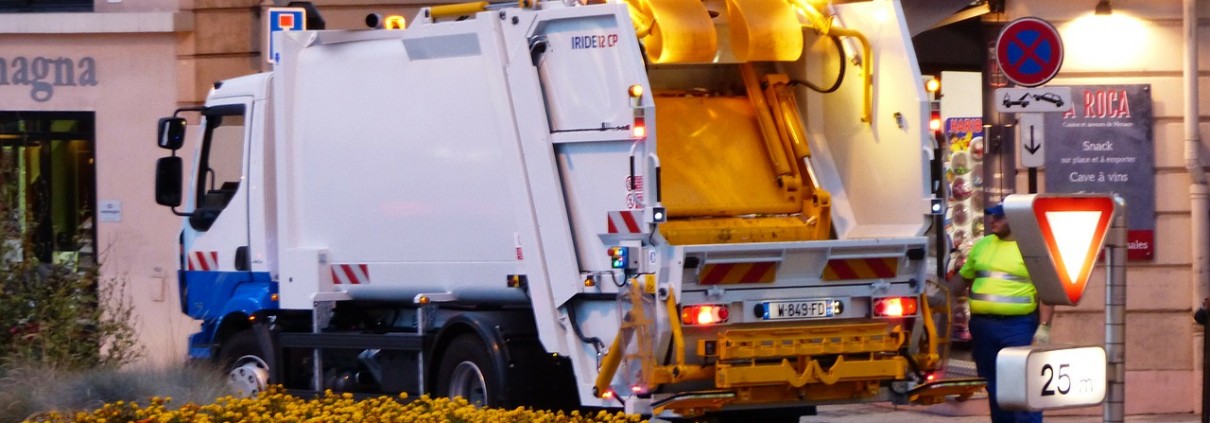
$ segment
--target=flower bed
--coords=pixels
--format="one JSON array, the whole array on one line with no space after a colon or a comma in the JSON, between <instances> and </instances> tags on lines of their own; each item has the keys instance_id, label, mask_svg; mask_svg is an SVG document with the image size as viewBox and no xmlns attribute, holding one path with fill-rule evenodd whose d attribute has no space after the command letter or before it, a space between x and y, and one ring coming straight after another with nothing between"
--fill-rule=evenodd
<instances>
[{"instance_id":1,"label":"flower bed","mask_svg":"<svg viewBox=\"0 0 1210 423\"><path fill-rule=\"evenodd\" d=\"M286 394L279 388L275 387L252 398L222 397L208 405L186 404L176 408L170 407L171 397L154 397L146 404L121 401L106 404L97 410L71 413L48 412L33 416L26 422L56 422L109 423L129 422L148 423L263 422L267 423L312 422L316 423L359 422L369 423L374 422L539 422L562 423L597 422L638 422L642 420L640 416L605 412L581 414L578 410L568 413L518 408L509 410L476 408L462 398L431 398L426 395L409 402L405 393L396 398L386 396L357 400L349 393L336 394L329 390L321 397L308 400Z\"/></svg>"}]
</instances>

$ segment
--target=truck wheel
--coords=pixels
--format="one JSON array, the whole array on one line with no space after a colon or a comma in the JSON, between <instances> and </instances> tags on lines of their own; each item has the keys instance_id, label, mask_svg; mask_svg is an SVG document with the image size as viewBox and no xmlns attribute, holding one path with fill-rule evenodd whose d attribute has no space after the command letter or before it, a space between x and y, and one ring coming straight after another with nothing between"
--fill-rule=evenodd
<instances>
[{"instance_id":1,"label":"truck wheel","mask_svg":"<svg viewBox=\"0 0 1210 423\"><path fill-rule=\"evenodd\" d=\"M494 407L500 405L500 393L494 391L497 376L493 367L490 355L482 341L475 334L465 334L457 337L448 345L440 364L437 382L438 386L437 393L452 398L461 396L476 407Z\"/></svg>"},{"instance_id":2,"label":"truck wheel","mask_svg":"<svg viewBox=\"0 0 1210 423\"><path fill-rule=\"evenodd\" d=\"M269 369L255 334L250 330L244 330L231 337L221 345L220 357L223 368L227 373L227 384L238 397L253 397L267 388L269 381Z\"/></svg>"}]
</instances>

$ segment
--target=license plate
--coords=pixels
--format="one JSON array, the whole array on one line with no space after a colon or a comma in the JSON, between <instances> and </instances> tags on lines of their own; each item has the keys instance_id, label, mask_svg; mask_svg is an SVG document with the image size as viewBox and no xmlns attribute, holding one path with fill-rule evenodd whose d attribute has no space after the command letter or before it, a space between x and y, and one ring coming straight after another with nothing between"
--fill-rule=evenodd
<instances>
[{"instance_id":1,"label":"license plate","mask_svg":"<svg viewBox=\"0 0 1210 423\"><path fill-rule=\"evenodd\" d=\"M814 299L810 300L774 301L763 302L764 313L762 319L767 320L810 319L831 318L838 314L840 309L840 301L833 299Z\"/></svg>"}]
</instances>

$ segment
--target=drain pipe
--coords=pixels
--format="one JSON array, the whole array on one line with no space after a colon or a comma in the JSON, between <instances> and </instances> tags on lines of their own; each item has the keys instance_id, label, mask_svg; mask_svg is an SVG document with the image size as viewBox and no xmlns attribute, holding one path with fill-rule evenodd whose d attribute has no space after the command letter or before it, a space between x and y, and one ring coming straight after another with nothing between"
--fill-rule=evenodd
<instances>
[{"instance_id":1,"label":"drain pipe","mask_svg":"<svg viewBox=\"0 0 1210 423\"><path fill-rule=\"evenodd\" d=\"M1207 176L1200 159L1200 145L1199 128L1200 112L1198 103L1199 99L1198 44L1198 17L1197 0L1183 0L1183 22L1185 49L1183 66L1185 142L1184 156L1186 167L1192 181L1190 186L1192 263L1193 309L1200 307L1203 299L1210 295L1210 281L1207 277L1210 260L1207 251L1210 245L1210 190L1207 186ZM1210 386L1210 358L1207 354L1207 347L1210 347L1210 325L1206 325L1201 332L1203 347L1202 380L1203 384L1202 407L1202 421L1206 422L1210 414L1210 398L1205 393Z\"/></svg>"},{"instance_id":2,"label":"drain pipe","mask_svg":"<svg viewBox=\"0 0 1210 423\"><path fill-rule=\"evenodd\" d=\"M1185 93L1184 102L1185 144L1184 157L1192 182L1190 189L1192 214L1193 244L1193 277L1197 295L1194 299L1194 308L1200 306L1202 299L1210 294L1210 283L1207 279L1207 268L1210 268L1210 258L1207 254L1207 245L1210 241L1209 218L1210 191L1207 187L1207 176L1200 159L1199 113L1198 50L1197 40L1198 34L1197 0L1184 0L1184 8L1185 50L1183 76Z\"/></svg>"}]
</instances>

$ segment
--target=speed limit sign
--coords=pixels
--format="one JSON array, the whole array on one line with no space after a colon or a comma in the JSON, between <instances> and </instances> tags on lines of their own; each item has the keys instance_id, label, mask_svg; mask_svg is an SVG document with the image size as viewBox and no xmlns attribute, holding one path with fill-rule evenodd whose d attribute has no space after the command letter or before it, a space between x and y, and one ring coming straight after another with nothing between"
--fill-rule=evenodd
<instances>
[{"instance_id":1,"label":"speed limit sign","mask_svg":"<svg viewBox=\"0 0 1210 423\"><path fill-rule=\"evenodd\" d=\"M1001 408L1008 410L1021 410L1034 411L1094 405L1102 403L1106 397L1107 375L1107 362L1105 350L1099 346L1085 347L1042 347L1026 346L1005 348L997 355L996 368L996 399Z\"/></svg>"}]
</instances>

